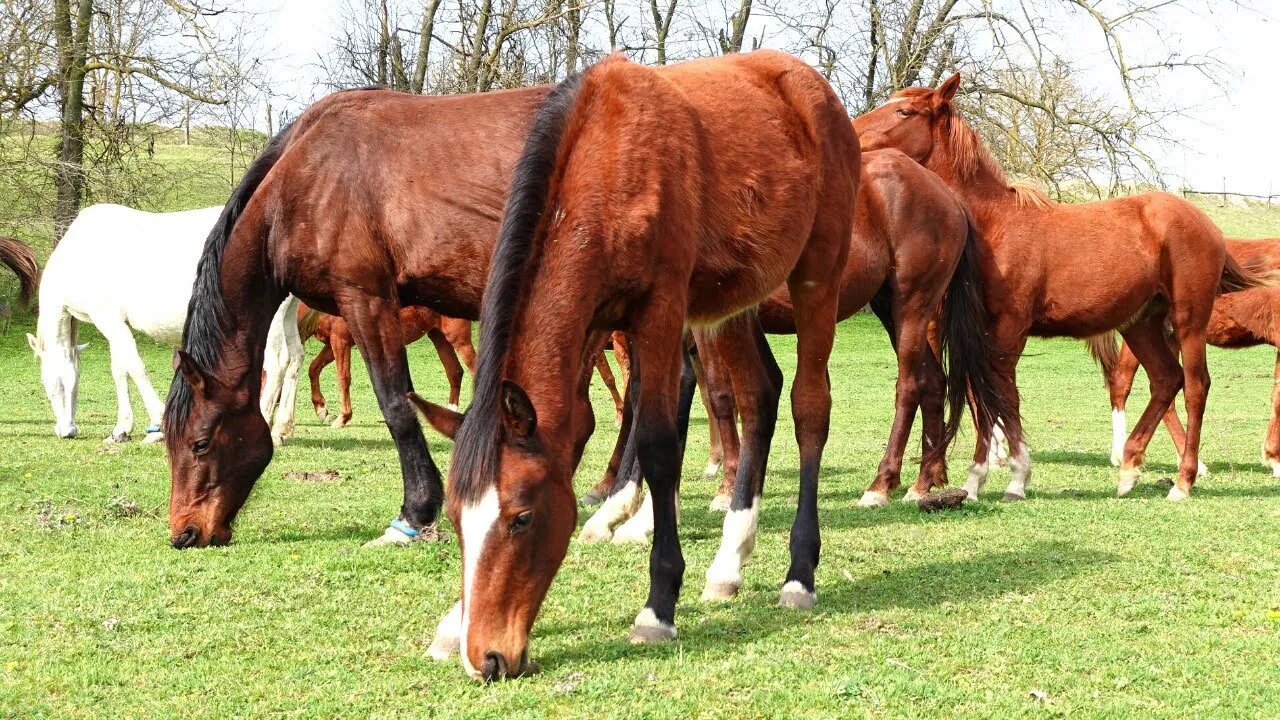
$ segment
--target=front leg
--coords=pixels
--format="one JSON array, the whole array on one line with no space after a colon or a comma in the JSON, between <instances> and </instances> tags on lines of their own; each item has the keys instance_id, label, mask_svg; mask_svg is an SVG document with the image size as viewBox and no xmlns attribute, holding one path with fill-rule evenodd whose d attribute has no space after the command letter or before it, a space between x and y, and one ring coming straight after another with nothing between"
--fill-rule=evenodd
<instances>
[{"instance_id":1,"label":"front leg","mask_svg":"<svg viewBox=\"0 0 1280 720\"><path fill-rule=\"evenodd\" d=\"M404 495L400 513L382 537L369 544L403 544L415 539L434 536L433 527L438 517L443 499L443 489L439 472L430 455L416 412L406 397L413 391L397 306L381 298L367 295L339 298L340 311L365 359L379 404L398 451L403 479Z\"/></svg>"}]
</instances>

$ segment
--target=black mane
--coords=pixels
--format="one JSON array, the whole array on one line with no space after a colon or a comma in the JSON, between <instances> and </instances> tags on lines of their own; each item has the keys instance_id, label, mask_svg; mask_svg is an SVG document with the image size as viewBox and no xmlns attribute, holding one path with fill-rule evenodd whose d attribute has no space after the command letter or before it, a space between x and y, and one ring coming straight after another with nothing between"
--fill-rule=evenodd
<instances>
[{"instance_id":1,"label":"black mane","mask_svg":"<svg viewBox=\"0 0 1280 720\"><path fill-rule=\"evenodd\" d=\"M581 85L581 75L574 75L559 84L543 102L535 116L523 150L515 169L483 297L480 316L481 340L477 363L473 400L455 439L451 492L464 502L471 503L478 500L496 473L500 419L500 391L504 361L508 353L514 319L520 309L525 277L534 247L535 235L547 205L550 186L562 137Z\"/></svg>"},{"instance_id":2,"label":"black mane","mask_svg":"<svg viewBox=\"0 0 1280 720\"><path fill-rule=\"evenodd\" d=\"M221 270L223 254L236 222L250 199L281 155L291 127L286 125L270 142L250 166L229 199L208 237L198 265L183 332L183 349L194 358L201 367L207 369L214 365L225 338L226 304L221 285ZM163 418L165 436L174 437L181 432L191 411L194 398L190 384L181 372L176 372L172 381Z\"/></svg>"}]
</instances>

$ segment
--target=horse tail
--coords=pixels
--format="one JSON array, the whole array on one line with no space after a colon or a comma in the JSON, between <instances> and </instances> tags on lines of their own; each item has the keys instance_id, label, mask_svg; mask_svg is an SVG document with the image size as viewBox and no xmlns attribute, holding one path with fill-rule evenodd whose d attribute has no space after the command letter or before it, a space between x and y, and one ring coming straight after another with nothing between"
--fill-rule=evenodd
<instances>
[{"instance_id":1,"label":"horse tail","mask_svg":"<svg viewBox=\"0 0 1280 720\"><path fill-rule=\"evenodd\" d=\"M20 284L20 305L25 309L31 308L39 284L41 273L34 251L27 245L14 238L8 237L0 237L0 261L9 267L18 277Z\"/></svg>"},{"instance_id":2,"label":"horse tail","mask_svg":"<svg viewBox=\"0 0 1280 720\"><path fill-rule=\"evenodd\" d=\"M1113 333L1107 332L1086 338L1086 343L1091 355L1099 365L1105 375L1109 377L1119 361L1119 347L1114 338Z\"/></svg>"},{"instance_id":3,"label":"horse tail","mask_svg":"<svg viewBox=\"0 0 1280 720\"><path fill-rule=\"evenodd\" d=\"M1010 419L1014 413L1010 399L999 391L998 377L988 331L990 321L982 296L977 243L980 233L966 210L967 230L965 244L943 300L939 321L939 342L938 353L946 368L947 417L944 424L944 440L941 446L930 448L926 456L943 455L957 433L968 399L974 403L975 423L980 434L989 435L996 419ZM1009 437L1010 446L1015 446L1022 438Z\"/></svg>"},{"instance_id":4,"label":"horse tail","mask_svg":"<svg viewBox=\"0 0 1280 720\"><path fill-rule=\"evenodd\" d=\"M1241 263L1228 254L1218 287L1218 294L1226 294L1255 288L1280 286L1280 270L1267 262L1265 257L1254 256Z\"/></svg>"},{"instance_id":5,"label":"horse tail","mask_svg":"<svg viewBox=\"0 0 1280 720\"><path fill-rule=\"evenodd\" d=\"M520 312L527 271L536 263L537 238L543 228L562 145L582 88L582 77L580 73L570 77L556 86L542 103L534 117L521 154L514 170L481 304L481 340L474 379L473 400L455 438L451 491L465 503L478 500L485 483L496 471L503 366L510 348L514 317Z\"/></svg>"},{"instance_id":6,"label":"horse tail","mask_svg":"<svg viewBox=\"0 0 1280 720\"><path fill-rule=\"evenodd\" d=\"M254 194L283 154L293 125L288 125L277 134L247 169L209 233L197 268L183 333L182 347L201 365L207 368L212 364L223 339L226 310L221 281L221 270L223 255L236 223ZM164 414L165 434L171 437L178 436L190 413L193 401L193 393L184 373L174 374Z\"/></svg>"}]
</instances>

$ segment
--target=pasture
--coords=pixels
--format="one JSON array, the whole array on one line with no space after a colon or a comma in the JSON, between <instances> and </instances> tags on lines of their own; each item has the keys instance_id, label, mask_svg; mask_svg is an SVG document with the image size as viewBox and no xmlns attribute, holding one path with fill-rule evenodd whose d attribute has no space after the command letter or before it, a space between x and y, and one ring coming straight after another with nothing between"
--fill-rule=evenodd
<instances>
[{"instance_id":1,"label":"pasture","mask_svg":"<svg viewBox=\"0 0 1280 720\"><path fill-rule=\"evenodd\" d=\"M777 608L799 466L789 415L783 412L768 475L760 539L738 600L719 606L698 601L702 577L719 541L720 518L705 509L715 487L700 477L707 450L705 415L697 408L685 464L681 523L688 566L677 641L661 647L629 647L625 636L646 589L647 547L574 544L533 632L532 651L544 672L515 681L483 686L467 681L458 662L435 663L424 655L436 623L459 593L457 542L361 550L396 512L400 499L399 466L362 367L356 369L354 424L335 432L302 409L297 437L276 456L239 520L233 546L184 552L169 549L166 517L168 474L160 445L103 446L115 413L105 345L92 329L85 333L78 439L58 441L24 336L32 321L20 317L0 341L0 395L7 403L0 432L0 714L11 717L816 717L1273 717L1280 713L1276 651L1280 635L1280 562L1275 553L1280 513L1280 484L1257 461L1268 416L1274 352L1210 350L1213 377L1203 454L1213 473L1186 504L1167 503L1159 479L1174 474L1173 449L1161 430L1139 489L1127 500L1113 498L1116 476L1108 461L1109 409L1103 383L1080 342L1033 340L1019 369L1034 467L1028 503L998 503L1008 471L995 472L982 503L948 514L928 516L901 504L870 512L853 507L876 468L891 417L894 365L884 333L869 315L842 324L831 364L836 403L820 493L825 542L815 612L803 615ZM598 383L592 388L599 424L575 481L580 493L599 478L613 441L611 401ZM433 350L421 343L410 352L417 385L433 400L447 391ZM1226 232L1273 235L1278 225L1262 211L1235 211ZM157 385L167 386L170 349L143 340L141 350ZM973 434L965 432L951 458L951 483L962 482ZM794 363L793 338L772 339L786 373ZM446 464L450 444L431 434L432 454ZM1141 379L1132 416L1146 399Z\"/></svg>"}]
</instances>

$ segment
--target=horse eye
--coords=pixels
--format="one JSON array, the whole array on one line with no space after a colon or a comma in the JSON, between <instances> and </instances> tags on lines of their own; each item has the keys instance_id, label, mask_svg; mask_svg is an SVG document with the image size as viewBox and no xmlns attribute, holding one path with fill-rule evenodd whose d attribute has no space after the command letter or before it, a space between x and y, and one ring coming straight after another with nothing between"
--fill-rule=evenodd
<instances>
[{"instance_id":1,"label":"horse eye","mask_svg":"<svg viewBox=\"0 0 1280 720\"><path fill-rule=\"evenodd\" d=\"M197 455L201 454L208 450L211 441L207 438L203 438L193 443L193 453Z\"/></svg>"},{"instance_id":2,"label":"horse eye","mask_svg":"<svg viewBox=\"0 0 1280 720\"><path fill-rule=\"evenodd\" d=\"M902 117L910 117L913 113L906 109L897 109L896 114Z\"/></svg>"},{"instance_id":3,"label":"horse eye","mask_svg":"<svg viewBox=\"0 0 1280 720\"><path fill-rule=\"evenodd\" d=\"M510 530L511 534L516 534L527 529L532 521L533 515L533 511L525 511L513 518L510 524Z\"/></svg>"}]
</instances>

